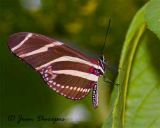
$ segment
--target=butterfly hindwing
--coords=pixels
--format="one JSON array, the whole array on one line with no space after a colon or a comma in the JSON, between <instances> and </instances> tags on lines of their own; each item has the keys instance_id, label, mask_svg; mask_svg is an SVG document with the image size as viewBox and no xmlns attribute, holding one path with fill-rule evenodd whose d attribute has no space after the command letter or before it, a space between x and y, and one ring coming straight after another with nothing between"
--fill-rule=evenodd
<instances>
[{"instance_id":1,"label":"butterfly hindwing","mask_svg":"<svg viewBox=\"0 0 160 128\"><path fill-rule=\"evenodd\" d=\"M81 99L88 94L92 86L91 87L90 83L94 83L93 82L87 79L79 77L73 75L69 75L70 73L70 72L67 74L63 74L56 71L60 71L61 70L57 70L55 71L52 66L48 66L47 68L42 68L40 71L41 74L46 83L50 86L49 87L56 91L58 93L70 99L76 100L80 100ZM63 71L65 71L64 69Z\"/></svg>"}]
</instances>

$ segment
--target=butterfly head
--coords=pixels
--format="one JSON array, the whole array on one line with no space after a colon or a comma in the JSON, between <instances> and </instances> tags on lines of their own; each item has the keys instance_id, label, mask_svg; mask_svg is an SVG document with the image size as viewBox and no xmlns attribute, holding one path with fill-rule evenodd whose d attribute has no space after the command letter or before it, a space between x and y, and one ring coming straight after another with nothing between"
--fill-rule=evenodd
<instances>
[{"instance_id":1,"label":"butterfly head","mask_svg":"<svg viewBox=\"0 0 160 128\"><path fill-rule=\"evenodd\" d=\"M99 65L101 68L100 73L102 76L105 72L106 62L103 54L99 59Z\"/></svg>"}]
</instances>

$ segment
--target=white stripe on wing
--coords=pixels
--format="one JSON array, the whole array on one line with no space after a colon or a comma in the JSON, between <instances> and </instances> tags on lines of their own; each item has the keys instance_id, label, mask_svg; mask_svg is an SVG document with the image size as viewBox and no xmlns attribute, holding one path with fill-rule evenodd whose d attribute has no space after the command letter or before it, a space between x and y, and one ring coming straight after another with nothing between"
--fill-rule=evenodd
<instances>
[{"instance_id":1,"label":"white stripe on wing","mask_svg":"<svg viewBox=\"0 0 160 128\"><path fill-rule=\"evenodd\" d=\"M36 70L39 70L52 64L57 62L66 61L76 62L84 64L91 66L92 66L97 69L99 69L103 72L104 72L102 68L98 65L92 63L88 61L86 61L82 59L76 57L68 56L62 56L58 58L53 60L38 67L36 67Z\"/></svg>"},{"instance_id":2,"label":"white stripe on wing","mask_svg":"<svg viewBox=\"0 0 160 128\"><path fill-rule=\"evenodd\" d=\"M56 71L52 71L53 73L58 74L63 74L75 76L83 78L88 80L97 82L98 81L98 77L100 77L93 74L88 73L75 70L58 70Z\"/></svg>"},{"instance_id":3,"label":"white stripe on wing","mask_svg":"<svg viewBox=\"0 0 160 128\"><path fill-rule=\"evenodd\" d=\"M26 37L25 37L23 41L22 41L17 45L10 50L13 51L14 51L23 45L33 34L32 33L28 33Z\"/></svg>"},{"instance_id":4,"label":"white stripe on wing","mask_svg":"<svg viewBox=\"0 0 160 128\"><path fill-rule=\"evenodd\" d=\"M57 41L55 42L54 42L50 44L48 44L38 49L28 53L22 54L18 57L22 57L22 58L36 54L48 51L48 48L58 46L64 44L62 43Z\"/></svg>"}]
</instances>

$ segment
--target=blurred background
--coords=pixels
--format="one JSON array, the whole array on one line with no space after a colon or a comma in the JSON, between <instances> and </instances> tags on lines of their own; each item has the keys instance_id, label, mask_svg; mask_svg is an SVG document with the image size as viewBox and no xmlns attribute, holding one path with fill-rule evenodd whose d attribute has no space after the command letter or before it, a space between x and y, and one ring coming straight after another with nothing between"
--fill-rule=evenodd
<instances>
[{"instance_id":1,"label":"blurred background","mask_svg":"<svg viewBox=\"0 0 160 128\"><path fill-rule=\"evenodd\" d=\"M62 127L66 128L79 127L91 127L100 128L104 120L106 120L110 110L110 104L109 100L113 87L106 85L101 79L99 86L99 94L100 104L97 109L93 109L91 102L91 93L83 100L76 102L66 99L49 89L37 73L28 66L19 61L17 58L12 55L8 49L7 44L8 37L12 34L18 32L33 32L43 34L63 42L83 52L92 57L97 57L100 55L104 40L108 18L111 17L111 26L107 41L106 49L104 54L110 66L117 68L122 47L126 32L133 17L137 10L145 4L147 0L114 0L116 1L108 0L88 0L90 1L82 0L72 0L68 1L62 0L7 0L0 0L0 76L0 93L1 97L0 110L1 114L0 121L0 125L2 128L13 127L36 127L40 128L47 127ZM17 121L22 115L26 120L19 123ZM56 118L62 119L60 121L56 121L55 123L51 120ZM41 121L35 120L40 116L45 119ZM112 80L116 77L116 73L113 73Z\"/></svg>"}]
</instances>

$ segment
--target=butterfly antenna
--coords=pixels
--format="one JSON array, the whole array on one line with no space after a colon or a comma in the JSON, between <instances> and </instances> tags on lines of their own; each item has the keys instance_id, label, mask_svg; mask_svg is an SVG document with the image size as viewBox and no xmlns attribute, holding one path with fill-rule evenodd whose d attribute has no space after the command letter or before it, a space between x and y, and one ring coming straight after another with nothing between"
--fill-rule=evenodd
<instances>
[{"instance_id":1,"label":"butterfly antenna","mask_svg":"<svg viewBox=\"0 0 160 128\"><path fill-rule=\"evenodd\" d=\"M108 26L106 26L106 27L105 31L106 29L105 37L102 49L102 54L100 55L103 55L104 51L106 46L107 38L109 31L111 21L111 17L110 19L109 17Z\"/></svg>"}]
</instances>

